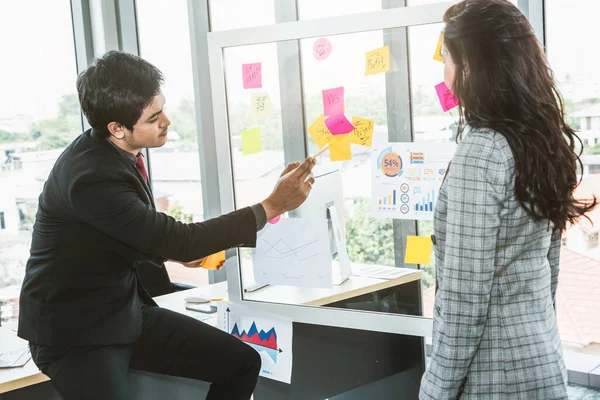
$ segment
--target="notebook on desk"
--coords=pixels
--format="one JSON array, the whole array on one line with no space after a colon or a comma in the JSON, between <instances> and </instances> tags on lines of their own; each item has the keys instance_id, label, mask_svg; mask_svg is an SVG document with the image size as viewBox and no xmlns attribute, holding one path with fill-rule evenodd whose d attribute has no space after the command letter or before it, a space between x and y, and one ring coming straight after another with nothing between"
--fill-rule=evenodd
<instances>
[{"instance_id":1,"label":"notebook on desk","mask_svg":"<svg viewBox=\"0 0 600 400\"><path fill-rule=\"evenodd\" d=\"M21 367L27 363L31 357L30 352L28 347L20 347L18 348L0 353L0 368L8 368Z\"/></svg>"}]
</instances>

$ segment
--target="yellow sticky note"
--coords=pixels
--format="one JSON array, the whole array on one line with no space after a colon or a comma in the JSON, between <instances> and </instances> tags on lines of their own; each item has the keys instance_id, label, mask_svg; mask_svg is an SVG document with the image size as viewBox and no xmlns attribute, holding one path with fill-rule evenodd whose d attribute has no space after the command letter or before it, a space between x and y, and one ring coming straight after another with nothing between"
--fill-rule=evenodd
<instances>
[{"instance_id":1,"label":"yellow sticky note","mask_svg":"<svg viewBox=\"0 0 600 400\"><path fill-rule=\"evenodd\" d=\"M225 251L220 251L220 252L210 255L204 258L200 263L201 266L206 269L213 270L217 269L220 265L226 258Z\"/></svg>"},{"instance_id":2,"label":"yellow sticky note","mask_svg":"<svg viewBox=\"0 0 600 400\"><path fill-rule=\"evenodd\" d=\"M320 115L317 120L312 123L308 129L310 135L320 149L322 149L328 142L328 137L332 136L327 127L324 121L325 121L324 115Z\"/></svg>"},{"instance_id":3,"label":"yellow sticky note","mask_svg":"<svg viewBox=\"0 0 600 400\"><path fill-rule=\"evenodd\" d=\"M241 133L242 139L242 151L243 155L248 155L260 152L262 151L262 141L260 132L260 128L252 128Z\"/></svg>"},{"instance_id":4,"label":"yellow sticky note","mask_svg":"<svg viewBox=\"0 0 600 400\"><path fill-rule=\"evenodd\" d=\"M371 147L374 131L374 120L367 119L358 117L352 117L352 124L356 129L350 133L350 139L351 143L352 143L364 146Z\"/></svg>"},{"instance_id":5,"label":"yellow sticky note","mask_svg":"<svg viewBox=\"0 0 600 400\"><path fill-rule=\"evenodd\" d=\"M407 236L407 241L405 258L404 262L407 264L421 264L426 265L430 263L431 257L432 243L433 245L431 236Z\"/></svg>"},{"instance_id":6,"label":"yellow sticky note","mask_svg":"<svg viewBox=\"0 0 600 400\"><path fill-rule=\"evenodd\" d=\"M390 61L389 46L384 46L377 49L366 53L366 69L365 75L372 75L377 74L383 72L389 71L390 67Z\"/></svg>"},{"instance_id":7,"label":"yellow sticky note","mask_svg":"<svg viewBox=\"0 0 600 400\"><path fill-rule=\"evenodd\" d=\"M251 94L251 110L253 115L259 117L266 117L271 116L272 112L272 106L269 97L268 93L264 92L256 92Z\"/></svg>"},{"instance_id":8,"label":"yellow sticky note","mask_svg":"<svg viewBox=\"0 0 600 400\"><path fill-rule=\"evenodd\" d=\"M435 60L440 62L444 62L444 60L442 54L442 45L444 36L444 32L440 32L440 35L433 58Z\"/></svg>"},{"instance_id":9,"label":"yellow sticky note","mask_svg":"<svg viewBox=\"0 0 600 400\"><path fill-rule=\"evenodd\" d=\"M351 160L352 156L350 142L350 136L347 134L341 134L337 135L331 135L328 139L328 141L331 146L329 149L330 157L330 161L338 161Z\"/></svg>"}]
</instances>

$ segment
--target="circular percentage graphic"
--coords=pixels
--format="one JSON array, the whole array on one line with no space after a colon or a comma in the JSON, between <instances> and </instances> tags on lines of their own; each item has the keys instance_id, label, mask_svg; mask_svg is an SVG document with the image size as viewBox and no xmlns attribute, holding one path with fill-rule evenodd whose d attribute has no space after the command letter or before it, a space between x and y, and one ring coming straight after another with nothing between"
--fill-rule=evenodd
<instances>
[{"instance_id":1,"label":"circular percentage graphic","mask_svg":"<svg viewBox=\"0 0 600 400\"><path fill-rule=\"evenodd\" d=\"M392 152L387 154L386 154L382 160L381 167L382 165L382 172L387 176L392 177L397 176L402 168L402 162L400 158L396 152Z\"/></svg>"}]
</instances>

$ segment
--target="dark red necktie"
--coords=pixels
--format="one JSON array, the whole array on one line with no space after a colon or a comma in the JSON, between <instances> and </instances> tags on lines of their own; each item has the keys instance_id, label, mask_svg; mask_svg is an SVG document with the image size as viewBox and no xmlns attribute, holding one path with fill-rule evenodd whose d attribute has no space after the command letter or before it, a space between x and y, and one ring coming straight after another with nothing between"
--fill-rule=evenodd
<instances>
[{"instance_id":1,"label":"dark red necktie","mask_svg":"<svg viewBox=\"0 0 600 400\"><path fill-rule=\"evenodd\" d=\"M136 164L137 168L144 179L147 183L147 174L143 159L142 153L138 153L137 157L137 161Z\"/></svg>"}]
</instances>

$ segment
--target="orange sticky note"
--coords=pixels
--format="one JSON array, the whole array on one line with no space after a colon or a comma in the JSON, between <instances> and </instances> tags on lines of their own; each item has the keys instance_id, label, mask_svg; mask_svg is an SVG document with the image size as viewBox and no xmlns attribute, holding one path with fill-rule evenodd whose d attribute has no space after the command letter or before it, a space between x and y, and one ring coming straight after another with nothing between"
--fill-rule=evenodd
<instances>
[{"instance_id":1,"label":"orange sticky note","mask_svg":"<svg viewBox=\"0 0 600 400\"><path fill-rule=\"evenodd\" d=\"M444 34L443 30L440 34L436 48L433 58L435 60L440 62L444 62L444 60L442 54L442 47L444 35Z\"/></svg>"},{"instance_id":2,"label":"orange sticky note","mask_svg":"<svg viewBox=\"0 0 600 400\"><path fill-rule=\"evenodd\" d=\"M217 253L215 253L204 258L200 263L201 266L206 269L211 270L216 270L222 262L224 262L226 257L225 256L225 251L221 251Z\"/></svg>"},{"instance_id":3,"label":"orange sticky note","mask_svg":"<svg viewBox=\"0 0 600 400\"><path fill-rule=\"evenodd\" d=\"M364 146L371 147L374 131L374 120L367 119L353 116L352 119L352 125L356 128L350 134L350 139L351 143L352 143Z\"/></svg>"},{"instance_id":4,"label":"orange sticky note","mask_svg":"<svg viewBox=\"0 0 600 400\"><path fill-rule=\"evenodd\" d=\"M338 135L333 135L328 138L329 143L331 147L329 148L330 158L331 161L338 161L351 160L352 156L350 142L350 136L347 134L342 134Z\"/></svg>"},{"instance_id":5,"label":"orange sticky note","mask_svg":"<svg viewBox=\"0 0 600 400\"><path fill-rule=\"evenodd\" d=\"M421 264L425 265L429 264L431 259L432 241L431 236L407 236L407 241L405 257L404 264Z\"/></svg>"},{"instance_id":6,"label":"orange sticky note","mask_svg":"<svg viewBox=\"0 0 600 400\"><path fill-rule=\"evenodd\" d=\"M328 139L331 135L325 123L325 119L323 114L309 126L308 131L310 135L320 149L324 147L328 143Z\"/></svg>"}]
</instances>

